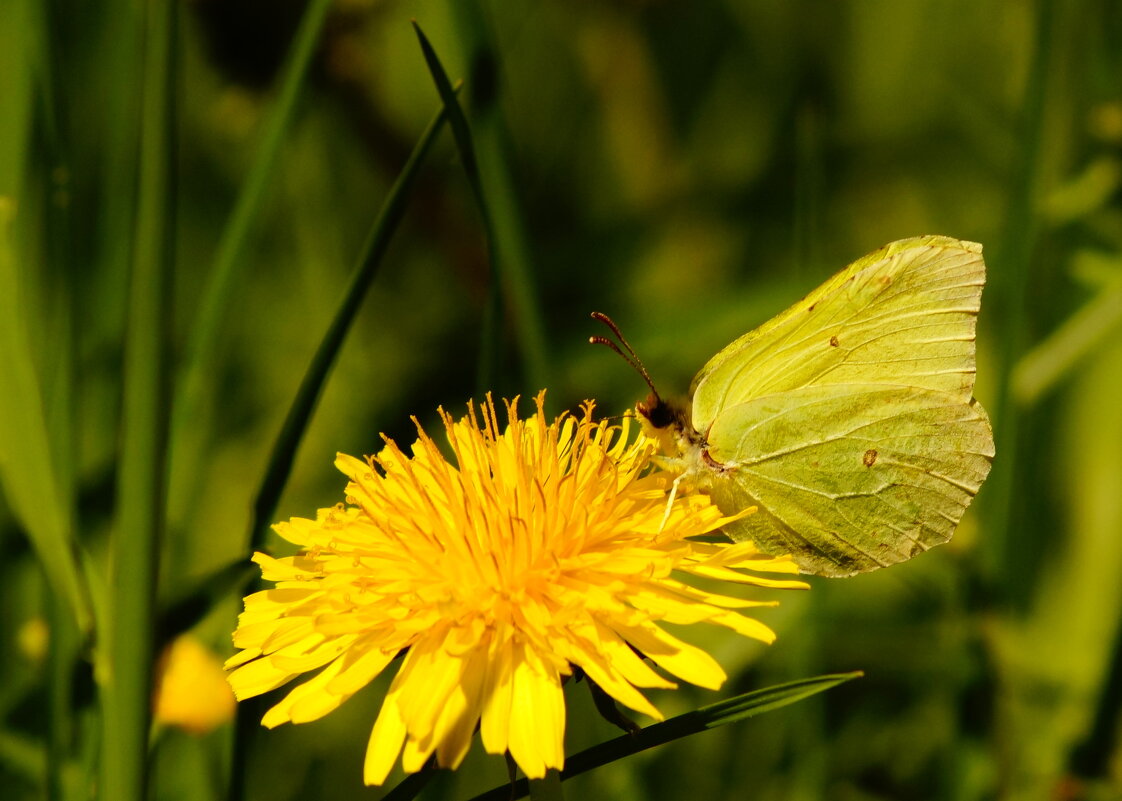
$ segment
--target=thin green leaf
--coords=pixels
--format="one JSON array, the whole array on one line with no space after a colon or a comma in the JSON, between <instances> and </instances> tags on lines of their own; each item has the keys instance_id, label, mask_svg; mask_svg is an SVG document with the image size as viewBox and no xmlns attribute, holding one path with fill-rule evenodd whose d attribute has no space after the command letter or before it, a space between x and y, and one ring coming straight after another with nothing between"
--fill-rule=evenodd
<instances>
[{"instance_id":1,"label":"thin green leaf","mask_svg":"<svg viewBox=\"0 0 1122 801\"><path fill-rule=\"evenodd\" d=\"M469 124L451 88L447 74L434 49L417 22L412 22L435 85L447 111L463 166L484 226L493 273L481 330L481 360L478 380L480 392L494 389L494 366L499 363L498 321L502 298L505 293L512 311L526 379L537 389L548 385L542 317L530 277L525 242L513 197L513 188L505 162L497 128L488 140L492 163L480 165Z\"/></svg>"},{"instance_id":2,"label":"thin green leaf","mask_svg":"<svg viewBox=\"0 0 1122 801\"><path fill-rule=\"evenodd\" d=\"M370 231L341 304L304 375L275 443L254 503L250 534L250 550L257 550L261 547L273 517L277 502L289 476L296 452L328 374L365 295L377 273L385 253L403 215L424 158L446 122L446 110L441 108L422 135L390 191ZM252 699L239 705L230 782L230 800L235 801L245 797L245 759L251 733L256 727L259 716Z\"/></svg>"},{"instance_id":3,"label":"thin green leaf","mask_svg":"<svg viewBox=\"0 0 1122 801\"><path fill-rule=\"evenodd\" d=\"M141 801L147 796L148 734L150 720L156 589L160 548L163 536L168 423L167 351L175 223L174 146L175 114L173 82L178 1L154 0L145 5L146 15L136 228L129 288L128 323L125 342L122 435L116 523L110 545L111 571L107 634L99 640L108 648L98 679L102 689L104 732L101 798L117 801Z\"/></svg>"},{"instance_id":4,"label":"thin green leaf","mask_svg":"<svg viewBox=\"0 0 1122 801\"><path fill-rule=\"evenodd\" d=\"M742 720L792 704L863 675L860 671L842 674L832 674L798 680L751 692L725 700L647 727L632 735L626 735L589 748L566 759L566 766L560 777L564 780L631 755L702 731ZM512 785L502 785L475 797L471 801L508 801L526 796L529 785L523 778Z\"/></svg>"},{"instance_id":5,"label":"thin green leaf","mask_svg":"<svg viewBox=\"0 0 1122 801\"><path fill-rule=\"evenodd\" d=\"M72 229L70 130L64 122L64 111L74 100L65 80L59 53L65 48L60 32L63 13L54 3L38 4L36 25L43 43L37 71L38 112L37 137L41 142L43 165L52 178L52 190L43 195L43 232L46 260L53 272L75 279L86 265L75 251ZM79 440L76 431L75 387L76 322L79 318L79 300L73 283L67 282L48 293L46 336L41 339L41 361L52 366L44 382L48 431L57 490L54 501L68 521L68 528L75 543L78 537L74 449ZM51 593L44 601L49 636L46 665L47 695L46 711L47 799L65 798L63 782L75 743L74 674L86 638L62 596Z\"/></svg>"},{"instance_id":6,"label":"thin green leaf","mask_svg":"<svg viewBox=\"0 0 1122 801\"><path fill-rule=\"evenodd\" d=\"M46 777L47 756L42 744L35 740L14 732L0 730L0 764L4 765L8 774L19 776L36 786L42 786Z\"/></svg>"},{"instance_id":7,"label":"thin green leaf","mask_svg":"<svg viewBox=\"0 0 1122 801\"><path fill-rule=\"evenodd\" d=\"M54 591L67 600L80 630L88 633L92 623L92 615L75 556L72 521L62 497L57 474L53 465L42 395L21 305L12 229L15 218L13 203L0 197L0 364L4 365L5 389L0 394L0 477L13 512L28 535Z\"/></svg>"},{"instance_id":8,"label":"thin green leaf","mask_svg":"<svg viewBox=\"0 0 1122 801\"><path fill-rule=\"evenodd\" d=\"M531 801L563 801L564 795L561 776L556 770L549 770L544 778L530 781L528 783L528 791Z\"/></svg>"},{"instance_id":9,"label":"thin green leaf","mask_svg":"<svg viewBox=\"0 0 1122 801\"><path fill-rule=\"evenodd\" d=\"M0 96L3 112L0 116L0 196L13 201L20 197L28 163L28 140L31 132L32 102L32 64L38 42L36 38L28 35L34 7L29 0L16 0L5 5L5 14L0 15Z\"/></svg>"},{"instance_id":10,"label":"thin green leaf","mask_svg":"<svg viewBox=\"0 0 1122 801\"><path fill-rule=\"evenodd\" d=\"M1028 288L1037 283L1032 263L1039 232L1038 190L1043 172L1042 145L1049 78L1053 71L1056 5L1052 0L1036 0L1033 49L1020 114L1019 148L1009 192L1001 245L991 264L991 293L1007 320L997 345L996 401L990 406L999 456L981 506L987 517L985 546L981 554L985 575L1018 602L1025 603L1033 585L1023 577L1035 573L1025 561L1033 558L1031 549L1024 549L1013 535L1022 528L1017 507L1022 479L1016 468L1020 463L1023 408L1016 402L1010 373L1025 350L1029 332Z\"/></svg>"},{"instance_id":11,"label":"thin green leaf","mask_svg":"<svg viewBox=\"0 0 1122 801\"><path fill-rule=\"evenodd\" d=\"M450 122L463 167L483 224L488 257L493 273L489 282L486 302L480 326L480 355L477 367L477 392L481 394L494 388L496 366L500 363L498 329L499 310L501 305L502 265L496 252L494 230L479 174L470 128L459 104L445 70L429 41L414 19L412 23L429 70Z\"/></svg>"},{"instance_id":12,"label":"thin green leaf","mask_svg":"<svg viewBox=\"0 0 1122 801\"><path fill-rule=\"evenodd\" d=\"M422 135L390 191L369 233L339 308L310 363L287 415L270 457L263 480L255 500L250 543L252 549L260 548L272 519L277 502L289 475L298 445L303 436L329 371L337 356L347 333L380 266L385 253L403 215L424 158L446 121L446 110L441 108Z\"/></svg>"},{"instance_id":13,"label":"thin green leaf","mask_svg":"<svg viewBox=\"0 0 1122 801\"><path fill-rule=\"evenodd\" d=\"M444 68L427 38L416 21L412 20L412 24L419 41L425 60L449 118L449 123L452 130L465 172L485 225L490 228L488 209L485 200L472 138L470 128L457 99L456 94Z\"/></svg>"},{"instance_id":14,"label":"thin green leaf","mask_svg":"<svg viewBox=\"0 0 1122 801\"><path fill-rule=\"evenodd\" d=\"M710 729L756 716L794 703L864 675L860 670L842 674L832 674L797 680L754 691L701 708L692 713L688 713L663 724L656 724L652 729L689 718L691 714L697 716L696 724L691 720L683 721L683 733L691 733L702 728Z\"/></svg>"},{"instance_id":15,"label":"thin green leaf","mask_svg":"<svg viewBox=\"0 0 1122 801\"><path fill-rule=\"evenodd\" d=\"M33 114L32 63L43 59L41 43L42 10L25 2L14 2L0 24L0 95L4 100L0 124L0 362L4 371L4 390L0 395L0 481L14 514L31 541L54 592L65 599L79 629L86 634L92 625L92 616L75 555L69 484L54 457L42 384L36 366L29 330L50 330L47 321L28 319L27 287L21 285L20 275L30 273L29 265L22 265L14 225L31 223L27 211L17 209L32 146L29 140Z\"/></svg>"},{"instance_id":16,"label":"thin green leaf","mask_svg":"<svg viewBox=\"0 0 1122 801\"><path fill-rule=\"evenodd\" d=\"M1011 375L1013 394L1020 405L1031 406L1053 388L1085 358L1122 326L1122 275L1102 288L1098 294L1072 315L1056 330L1022 357L1013 368Z\"/></svg>"},{"instance_id":17,"label":"thin green leaf","mask_svg":"<svg viewBox=\"0 0 1122 801\"><path fill-rule=\"evenodd\" d=\"M412 801L438 774L439 769L435 767L434 762L430 761L420 770L407 776L383 797L381 801Z\"/></svg>"},{"instance_id":18,"label":"thin green leaf","mask_svg":"<svg viewBox=\"0 0 1122 801\"><path fill-rule=\"evenodd\" d=\"M184 590L180 591L161 607L157 629L158 641L156 647L157 653L174 638L194 627L221 601L227 599L247 585L259 571L256 565L239 560L223 566L194 581Z\"/></svg>"},{"instance_id":19,"label":"thin green leaf","mask_svg":"<svg viewBox=\"0 0 1122 801\"><path fill-rule=\"evenodd\" d=\"M502 60L487 11L477 3L455 3L451 8L457 39L470 69L468 77L474 125L473 132L481 184L489 205L495 250L500 254L503 289L513 313L517 335L516 344L522 357L526 381L532 388L552 387L543 313L534 275L530 242L512 162L513 149L501 102L504 86Z\"/></svg>"},{"instance_id":20,"label":"thin green leaf","mask_svg":"<svg viewBox=\"0 0 1122 801\"><path fill-rule=\"evenodd\" d=\"M282 70L277 97L266 121L253 163L220 238L213 266L204 289L198 314L190 329L183 366L183 378L177 393L172 425L173 475L187 477L197 475L195 467L200 455L186 440L187 432L197 428L204 405L205 385L216 368L223 320L233 298L239 270L245 263L241 258L253 227L264 205L267 189L277 168L279 152L293 121L298 101L332 0L313 0L306 9ZM170 519L179 520L190 501L190 481L179 481L170 488Z\"/></svg>"}]
</instances>

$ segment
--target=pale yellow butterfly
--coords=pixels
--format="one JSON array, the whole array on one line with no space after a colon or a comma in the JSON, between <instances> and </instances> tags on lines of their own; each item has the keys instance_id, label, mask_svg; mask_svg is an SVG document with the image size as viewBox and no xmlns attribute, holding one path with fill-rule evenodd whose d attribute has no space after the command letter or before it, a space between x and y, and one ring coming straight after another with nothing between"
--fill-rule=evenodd
<instances>
[{"instance_id":1,"label":"pale yellow butterfly","mask_svg":"<svg viewBox=\"0 0 1122 801\"><path fill-rule=\"evenodd\" d=\"M992 430L985 412L973 396L975 373L975 326L985 274L980 245L936 235L896 241L854 262L800 302L717 353L693 379L688 410L664 400L655 392L637 408L665 450L662 462L688 486L707 492L726 514L757 507L725 530L736 541L752 540L769 553L790 554L804 572L828 576L847 576L901 562L949 539L989 471L994 453Z\"/></svg>"}]
</instances>

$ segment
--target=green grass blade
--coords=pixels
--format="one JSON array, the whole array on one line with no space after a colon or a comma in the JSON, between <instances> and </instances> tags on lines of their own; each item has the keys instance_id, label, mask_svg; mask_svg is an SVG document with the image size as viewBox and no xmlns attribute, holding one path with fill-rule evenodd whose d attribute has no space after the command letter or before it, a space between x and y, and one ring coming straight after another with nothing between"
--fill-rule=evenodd
<instances>
[{"instance_id":1,"label":"green grass blade","mask_svg":"<svg viewBox=\"0 0 1122 801\"><path fill-rule=\"evenodd\" d=\"M674 720L696 716L696 721L683 721L682 732L691 733L695 730L710 729L756 716L794 703L864 675L860 670L842 674L832 674L798 680L746 693L699 709L695 712L680 716Z\"/></svg>"},{"instance_id":2,"label":"green grass blade","mask_svg":"<svg viewBox=\"0 0 1122 801\"><path fill-rule=\"evenodd\" d=\"M334 362L366 294L381 265L384 255L404 213L421 165L447 118L445 109L441 109L425 130L391 189L368 235L340 306L305 373L270 456L265 475L255 500L250 543L252 549L260 548L273 516L280 495L289 475L298 445L303 436L330 369Z\"/></svg>"},{"instance_id":3,"label":"green grass blade","mask_svg":"<svg viewBox=\"0 0 1122 801\"><path fill-rule=\"evenodd\" d=\"M1100 289L1098 294L1066 320L1059 328L1021 357L1012 371L1010 379L1014 398L1022 406L1032 406L1045 394L1055 387L1100 345L1122 326L1122 277Z\"/></svg>"},{"instance_id":4,"label":"green grass blade","mask_svg":"<svg viewBox=\"0 0 1122 801\"><path fill-rule=\"evenodd\" d=\"M435 85L448 113L463 166L484 225L493 274L482 328L483 336L479 391L494 389L494 365L498 363L498 321L502 298L504 294L513 312L518 346L522 356L524 377L534 389L548 386L545 339L540 311L530 277L526 249L509 175L503 159L503 148L495 148L495 137L488 137L490 159L481 167L471 129L457 99L451 90L451 84L436 52L415 20L413 26Z\"/></svg>"},{"instance_id":5,"label":"green grass blade","mask_svg":"<svg viewBox=\"0 0 1122 801\"><path fill-rule=\"evenodd\" d=\"M0 730L0 762L9 776L19 776L35 786L42 786L46 777L47 765L47 758L41 743L18 733Z\"/></svg>"},{"instance_id":6,"label":"green grass blade","mask_svg":"<svg viewBox=\"0 0 1122 801\"><path fill-rule=\"evenodd\" d=\"M481 182L470 129L445 70L425 34L414 19L413 24L425 60L449 119L463 168L478 209L484 229L488 260L492 271L488 285L487 297L480 326L480 353L476 376L476 392L481 395L495 387L497 365L501 362L499 337L502 277L502 265L496 252L494 230Z\"/></svg>"},{"instance_id":7,"label":"green grass blade","mask_svg":"<svg viewBox=\"0 0 1122 801\"><path fill-rule=\"evenodd\" d=\"M373 225L361 252L357 265L339 308L307 369L275 443L259 490L254 503L249 546L252 551L260 549L272 521L276 506L290 472L295 455L327 376L365 295L377 273L385 253L403 215L425 157L446 122L446 111L441 108L423 133L390 191ZM228 799L235 801L245 797L245 763L249 740L256 729L260 712L253 699L238 706L234 751Z\"/></svg>"},{"instance_id":8,"label":"green grass blade","mask_svg":"<svg viewBox=\"0 0 1122 801\"><path fill-rule=\"evenodd\" d=\"M729 724L784 707L864 675L858 671L844 674L832 674L798 680L754 691L731 698L647 727L632 735L625 735L589 748L566 759L566 766L560 777L565 780L639 752L706 730ZM471 801L505 801L526 796L529 784L523 778L512 785L498 787L477 796Z\"/></svg>"},{"instance_id":9,"label":"green grass blade","mask_svg":"<svg viewBox=\"0 0 1122 801\"><path fill-rule=\"evenodd\" d=\"M1042 168L1042 143L1048 83L1052 65L1055 8L1052 0L1036 0L1035 38L1022 107L1020 146L1005 215L1003 238L990 270L993 299L1003 307L1005 322L998 345L997 399L991 410L998 453L981 506L986 515L986 546L982 553L987 580L995 582L1006 596L1020 604L1025 604L1033 586L1023 578L1031 573L1032 549L1025 549L1016 534L1023 528L1016 507L1022 476L1018 471L1022 432L1021 407L1015 402L1011 372L1026 348L1029 327L1028 308L1029 289L1036 283L1031 264L1039 233L1037 194Z\"/></svg>"},{"instance_id":10,"label":"green grass blade","mask_svg":"<svg viewBox=\"0 0 1122 801\"><path fill-rule=\"evenodd\" d=\"M140 801L146 797L156 591L160 544L163 536L168 421L167 352L171 282L174 253L174 99L173 84L177 1L154 0L146 5L137 210L124 359L123 411L117 517L110 546L111 572L107 637L101 640L108 650L98 678L102 688L104 732L101 798L117 801Z\"/></svg>"},{"instance_id":11,"label":"green grass blade","mask_svg":"<svg viewBox=\"0 0 1122 801\"><path fill-rule=\"evenodd\" d=\"M32 23L32 0L17 0L6 5L6 13L0 16L0 112L0 176L0 198L6 198L10 203L21 197L25 171L28 164L28 141L31 133L32 103L32 63L37 42L26 34Z\"/></svg>"},{"instance_id":12,"label":"green grass blade","mask_svg":"<svg viewBox=\"0 0 1122 801\"><path fill-rule=\"evenodd\" d=\"M528 782L528 793L531 801L563 801L564 796L561 775L555 770L549 770L543 779L532 780Z\"/></svg>"},{"instance_id":13,"label":"green grass blade","mask_svg":"<svg viewBox=\"0 0 1122 801\"><path fill-rule=\"evenodd\" d=\"M12 225L15 218L11 202L0 198L0 364L4 365L5 389L0 394L0 475L10 506L26 532L54 591L67 600L79 630L88 632L92 623L92 615L75 556L72 523L51 458L51 447L42 397L24 317L21 309Z\"/></svg>"},{"instance_id":14,"label":"green grass blade","mask_svg":"<svg viewBox=\"0 0 1122 801\"><path fill-rule=\"evenodd\" d=\"M210 572L181 589L177 589L173 597L161 605L159 620L156 630L159 638L155 649L158 653L175 638L193 628L218 604L243 588L259 574L259 567L243 559L239 559Z\"/></svg>"},{"instance_id":15,"label":"green grass blade","mask_svg":"<svg viewBox=\"0 0 1122 801\"><path fill-rule=\"evenodd\" d=\"M48 318L47 335L41 341L41 361L52 366L44 382L44 396L50 399L46 411L57 491L54 501L65 515L72 542L77 545L78 532L74 453L78 443L74 389L76 381L77 326L80 312L76 280L85 266L74 247L70 180L73 173L70 132L63 111L73 106L73 96L68 87L60 55L66 49L61 34L63 16L56 4L45 3L38 6L37 28L42 42L36 86L40 98L37 131L42 155L40 169L51 176L52 187L42 200L44 251L50 270L72 280L52 289L44 316ZM47 748L46 797L51 801L66 799L64 781L75 743L74 675L85 645L84 637L63 597L52 592L44 601L49 634L45 675L47 688ZM88 587L83 587L83 597L88 597Z\"/></svg>"},{"instance_id":16,"label":"green grass blade","mask_svg":"<svg viewBox=\"0 0 1122 801\"><path fill-rule=\"evenodd\" d=\"M412 801L438 774L438 770L431 761L420 770L407 776L383 797L382 801Z\"/></svg>"},{"instance_id":17,"label":"green grass blade","mask_svg":"<svg viewBox=\"0 0 1122 801\"><path fill-rule=\"evenodd\" d=\"M28 33L43 23L27 2L15 2L0 24L0 157L0 362L4 371L4 390L0 395L0 481L10 505L40 559L53 591L66 600L79 631L88 632L92 624L92 614L76 559L69 483L53 456L60 449L52 447L47 409L29 334L31 328L50 330L46 320L28 320L29 305L21 283L21 256L14 226L32 218L16 206L22 195L24 171L31 162L30 134L33 114L32 74L34 60L41 60L41 37Z\"/></svg>"},{"instance_id":18,"label":"green grass blade","mask_svg":"<svg viewBox=\"0 0 1122 801\"><path fill-rule=\"evenodd\" d=\"M218 355L223 320L232 300L243 253L264 203L270 182L276 171L280 150L294 118L297 105L332 0L313 0L305 11L282 71L277 97L266 121L253 163L220 238L213 266L204 290L198 314L191 327L184 358L182 380L178 389L172 424L173 476L193 476L200 456L186 441L188 431L197 426L205 404L204 395ZM190 482L176 482L170 489L169 507L171 520L179 520L189 502Z\"/></svg>"},{"instance_id":19,"label":"green grass blade","mask_svg":"<svg viewBox=\"0 0 1122 801\"><path fill-rule=\"evenodd\" d=\"M506 290L517 315L519 344L526 366L526 378L534 389L552 386L551 364L539 291L535 281L530 239L511 155L515 151L501 101L504 92L502 56L495 41L490 15L478 4L451 2L450 7L458 36L466 51L469 64L477 150L484 190L490 201L497 249L503 254Z\"/></svg>"},{"instance_id":20,"label":"green grass blade","mask_svg":"<svg viewBox=\"0 0 1122 801\"><path fill-rule=\"evenodd\" d=\"M464 170L485 225L490 226L488 209L485 200L470 128L460 106L451 82L432 46L415 19L412 23L425 59L449 119Z\"/></svg>"}]
</instances>

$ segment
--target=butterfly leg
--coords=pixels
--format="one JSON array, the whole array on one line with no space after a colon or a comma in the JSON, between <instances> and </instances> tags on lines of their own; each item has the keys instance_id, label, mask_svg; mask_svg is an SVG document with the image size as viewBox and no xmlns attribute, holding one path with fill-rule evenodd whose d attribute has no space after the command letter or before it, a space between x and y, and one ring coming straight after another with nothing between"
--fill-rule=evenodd
<instances>
[{"instance_id":1,"label":"butterfly leg","mask_svg":"<svg viewBox=\"0 0 1122 801\"><path fill-rule=\"evenodd\" d=\"M671 491L665 509L664 514L657 533L661 534L665 527L669 519L674 501L676 497L679 485L685 474L679 474L673 481Z\"/></svg>"}]
</instances>

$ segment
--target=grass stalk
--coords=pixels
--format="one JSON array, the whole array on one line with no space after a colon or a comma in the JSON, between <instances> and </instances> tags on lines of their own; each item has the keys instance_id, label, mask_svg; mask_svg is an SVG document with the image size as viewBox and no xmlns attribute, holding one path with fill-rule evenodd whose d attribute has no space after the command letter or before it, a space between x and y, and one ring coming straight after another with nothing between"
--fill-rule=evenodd
<instances>
[{"instance_id":1,"label":"grass stalk","mask_svg":"<svg viewBox=\"0 0 1122 801\"><path fill-rule=\"evenodd\" d=\"M180 521L190 503L191 485L190 477L195 475L203 442L187 443L189 431L210 428L198 422L204 418L205 396L210 378L217 368L223 321L234 295L240 268L245 264L242 256L266 201L268 187L277 169L279 153L295 118L295 113L331 2L327 0L312 0L305 11L282 70L276 99L265 123L254 161L220 237L213 266L205 286L199 310L190 330L172 422L173 476L179 477L170 488L169 517Z\"/></svg>"},{"instance_id":2,"label":"grass stalk","mask_svg":"<svg viewBox=\"0 0 1122 801\"><path fill-rule=\"evenodd\" d=\"M403 216L417 179L421 165L447 119L446 110L441 108L426 128L392 187L370 230L343 298L306 371L275 442L254 504L249 539L249 550L260 550L273 518L277 503L289 476L298 446L304 434L331 367L334 363L364 298L380 267L384 256ZM252 700L239 704L228 799L238 801L246 797L246 765L249 743L258 724L259 706Z\"/></svg>"},{"instance_id":3,"label":"grass stalk","mask_svg":"<svg viewBox=\"0 0 1122 801\"><path fill-rule=\"evenodd\" d=\"M72 237L70 132L65 113L71 102L59 56L65 46L59 32L63 11L58 1L38 6L41 53L38 85L41 121L38 127L43 172L51 176L50 190L44 195L45 251L50 271L67 279L57 292L51 293L50 322L51 335L43 347L53 349L46 361L54 365L52 381L48 379L47 406L48 430L57 485L56 503L65 517L72 553L76 553L78 527L73 453L78 442L74 396L77 345L76 330L79 313L76 286L80 268ZM47 799L61 801L67 796L63 781L74 740L73 677L83 643L79 627L61 597L51 593L45 603L49 630L47 661ZM83 587L82 596L88 598L88 591Z\"/></svg>"},{"instance_id":4,"label":"grass stalk","mask_svg":"<svg viewBox=\"0 0 1122 801\"><path fill-rule=\"evenodd\" d=\"M739 695L646 727L633 734L627 734L591 747L567 758L565 767L559 776L563 781L633 754L711 729L750 718L797 702L863 675L859 672L824 675L785 683ZM471 801L507 801L525 796L530 789L526 778L509 785L500 786L475 797Z\"/></svg>"},{"instance_id":5,"label":"grass stalk","mask_svg":"<svg viewBox=\"0 0 1122 801\"><path fill-rule=\"evenodd\" d=\"M544 778L528 781L528 795L532 801L563 801L564 794L560 772L554 770L548 770Z\"/></svg>"},{"instance_id":6,"label":"grass stalk","mask_svg":"<svg viewBox=\"0 0 1122 801\"><path fill-rule=\"evenodd\" d=\"M1027 347L1029 319L1029 290L1034 284L1033 259L1039 232L1037 205L1042 159L1042 136L1051 62L1054 8L1053 0L1037 0L1035 39L1022 107L1020 145L1010 190L1002 240L991 271L993 290L1005 320L998 344L996 399L992 412L998 452L982 506L987 512L985 577L998 588L1002 599L1023 604L1032 586L1024 559L1031 558L1032 548L1024 548L1017 534L1023 521L1015 508L1023 475L1018 469L1022 421L1021 408L1014 394L1012 371Z\"/></svg>"},{"instance_id":7,"label":"grass stalk","mask_svg":"<svg viewBox=\"0 0 1122 801\"><path fill-rule=\"evenodd\" d=\"M405 211L423 161L447 119L446 111L442 108L428 125L392 187L366 239L344 296L307 369L272 450L265 474L255 499L250 541L251 550L260 548L272 520L278 500L291 470L297 448L305 432L328 375L365 296L378 272L387 249Z\"/></svg>"},{"instance_id":8,"label":"grass stalk","mask_svg":"<svg viewBox=\"0 0 1122 801\"><path fill-rule=\"evenodd\" d=\"M543 317L532 277L527 240L507 155L509 149L494 93L497 85L493 75L496 59L487 41L485 26L474 7L456 6L452 14L458 21L466 14L460 32L468 43L473 96L487 99L480 109L475 133L470 127L457 99L451 95L449 78L433 47L415 21L414 27L433 80L451 118L451 124L464 168L485 229L492 274L482 328L481 358L477 390L482 392L495 389L496 367L501 361L500 344L498 335L504 304L512 314L518 350L521 355L523 378L535 389L548 387L549 381Z\"/></svg>"},{"instance_id":9,"label":"grass stalk","mask_svg":"<svg viewBox=\"0 0 1122 801\"><path fill-rule=\"evenodd\" d=\"M172 0L154 0L146 5L137 207L125 342L122 435L116 524L110 548L111 570L106 658L98 678L103 692L104 741L101 798L117 801L140 801L147 796L149 734L157 572L164 525L168 419L167 347L175 232L174 128L173 85L177 3Z\"/></svg>"},{"instance_id":10,"label":"grass stalk","mask_svg":"<svg viewBox=\"0 0 1122 801\"><path fill-rule=\"evenodd\" d=\"M33 76L48 68L42 50L42 9L28 2L15 2L10 16L0 23L0 97L4 98L4 113L0 122L0 362L4 371L4 390L0 395L0 479L15 517L19 520L41 562L52 590L67 600L79 630L89 632L93 616L75 554L69 475L54 456L70 443L52 443L51 424L66 414L68 392L52 407L57 413L48 418L43 385L39 376L30 331L55 328L44 316L35 319L38 304L27 302L34 296L24 282L31 274L21 234L38 219L19 204L23 197L24 170L35 161L37 145L29 135L33 128ZM57 233L56 219L48 211L48 234ZM66 377L68 360L63 359L62 379Z\"/></svg>"}]
</instances>

